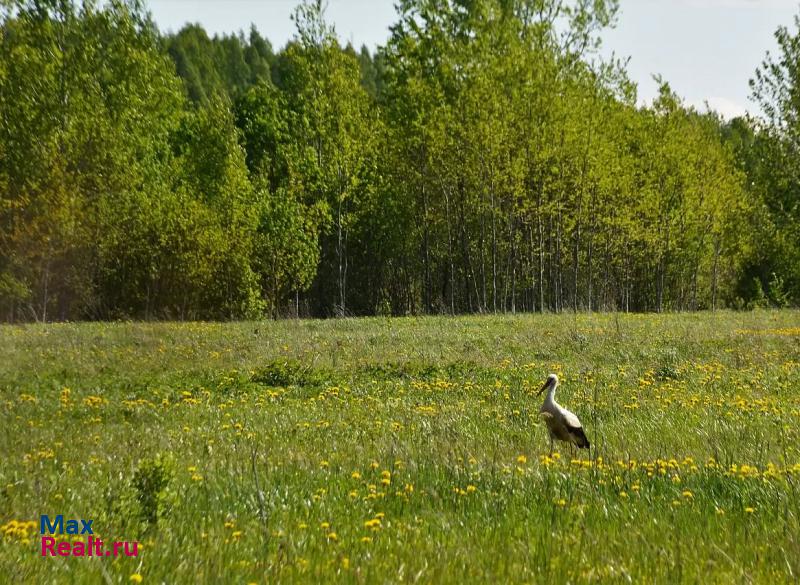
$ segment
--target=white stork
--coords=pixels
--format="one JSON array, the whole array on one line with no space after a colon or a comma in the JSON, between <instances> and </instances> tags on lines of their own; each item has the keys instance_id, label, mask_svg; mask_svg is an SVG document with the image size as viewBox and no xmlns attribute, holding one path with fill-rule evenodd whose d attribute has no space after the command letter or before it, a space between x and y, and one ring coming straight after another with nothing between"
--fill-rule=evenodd
<instances>
[{"instance_id":1,"label":"white stork","mask_svg":"<svg viewBox=\"0 0 800 585\"><path fill-rule=\"evenodd\" d=\"M580 448L590 448L590 443L584 432L580 421L575 414L556 403L554 396L559 383L558 377L551 373L537 395L541 395L542 391L547 390L547 394L539 412L547 426L550 439L550 453L552 454L554 438L575 445Z\"/></svg>"}]
</instances>

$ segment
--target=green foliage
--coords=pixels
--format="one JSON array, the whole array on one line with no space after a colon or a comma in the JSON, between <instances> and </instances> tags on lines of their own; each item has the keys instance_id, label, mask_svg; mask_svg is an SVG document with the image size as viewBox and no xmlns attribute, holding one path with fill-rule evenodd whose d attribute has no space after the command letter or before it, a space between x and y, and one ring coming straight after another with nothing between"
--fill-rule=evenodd
<instances>
[{"instance_id":1,"label":"green foliage","mask_svg":"<svg viewBox=\"0 0 800 585\"><path fill-rule=\"evenodd\" d=\"M169 490L170 484L174 479L174 465L171 459L160 454L153 459L145 459L139 462L132 479L132 485L136 491L136 499L139 505L142 520L151 525L155 524L169 512Z\"/></svg>"},{"instance_id":2,"label":"green foliage","mask_svg":"<svg viewBox=\"0 0 800 585\"><path fill-rule=\"evenodd\" d=\"M736 274L750 235L734 227L749 211L732 156L720 142L718 121L686 109L665 83L653 109L638 110L632 105L630 84L618 62L589 65L599 29L613 19L616 3L546 3L540 12L526 10L526 4L441 2L434 11L423 2L402 2L401 18L386 49L388 116L393 138L402 144L386 171L393 188L406 193L406 207L412 215L412 249L423 249L422 261L408 271L422 282L422 310L477 311L596 309L620 308L641 310L716 307L731 295L731 274ZM566 36L558 31L561 17L573 23ZM415 283L406 281L412 295Z\"/></svg>"},{"instance_id":3,"label":"green foliage","mask_svg":"<svg viewBox=\"0 0 800 585\"><path fill-rule=\"evenodd\" d=\"M297 35L276 54L257 30L212 38L197 24L162 37L138 0L94 2L12 0L2 10L0 60L0 310L6 320L142 318L227 319L269 316L597 310L656 311L797 303L800 298L800 241L797 90L798 32L778 29L779 58L767 58L751 85L768 118L765 122L741 119L729 123L687 107L664 80L653 106L640 108L623 63L599 57L600 34L617 19L618 1L402 0L387 44L374 52L341 45L318 0L301 2L294 13Z\"/></svg>"},{"instance_id":4,"label":"green foliage","mask_svg":"<svg viewBox=\"0 0 800 585\"><path fill-rule=\"evenodd\" d=\"M40 320L106 315L102 292L97 289L104 266L102 252L108 220L119 199L135 198L163 186L166 139L182 107L176 79L169 74L171 64L158 50L157 33L135 3L111 2L99 11L90 5L81 10L71 3L15 2L15 9L3 21L2 68L5 72L0 93L2 173L8 188L2 192L0 270L30 290L30 300L22 305L14 303L19 314Z\"/></svg>"},{"instance_id":5,"label":"green foliage","mask_svg":"<svg viewBox=\"0 0 800 585\"><path fill-rule=\"evenodd\" d=\"M19 280L7 271L0 274L0 310L5 314L9 315L9 319L13 321L15 317L14 311L16 307L24 306L26 303L30 302L31 292L25 282Z\"/></svg>"},{"instance_id":6,"label":"green foliage","mask_svg":"<svg viewBox=\"0 0 800 585\"><path fill-rule=\"evenodd\" d=\"M271 45L261 37L256 28L252 26L247 41L242 34L209 38L204 29L197 24L187 24L178 32L163 39L163 45L175 64L177 73L183 81L189 99L196 103L203 103L217 96L227 96L233 99L254 85L271 79L271 68L274 57Z\"/></svg>"},{"instance_id":7,"label":"green foliage","mask_svg":"<svg viewBox=\"0 0 800 585\"><path fill-rule=\"evenodd\" d=\"M236 101L234 109L236 124L241 132L242 142L246 152L246 162L251 175L257 176L266 183L270 191L275 192L278 188L287 186L289 163L288 150L287 146L290 142L289 127L290 114L283 93L269 83L263 83L251 88Z\"/></svg>"},{"instance_id":8,"label":"green foliage","mask_svg":"<svg viewBox=\"0 0 800 585\"><path fill-rule=\"evenodd\" d=\"M333 372L322 369L314 369L296 360L284 360L282 361L274 361L254 371L250 379L253 382L273 387L305 386L320 387L326 383L333 383Z\"/></svg>"},{"instance_id":9,"label":"green foliage","mask_svg":"<svg viewBox=\"0 0 800 585\"><path fill-rule=\"evenodd\" d=\"M796 15L793 30L785 26L778 27L775 36L779 50L776 56L768 54L750 82L753 98L760 106L766 117L766 121L742 120L731 123L730 135L739 160L747 175L749 196L760 205L751 222L752 228L760 235L748 259L744 280L755 277L766 283L775 273L784 281L786 296L780 302L797 303L800 299L800 182L800 15Z\"/></svg>"},{"instance_id":10,"label":"green foliage","mask_svg":"<svg viewBox=\"0 0 800 585\"><path fill-rule=\"evenodd\" d=\"M769 283L769 297L772 305L777 308L785 308L789 306L790 302L788 293L785 289L784 279L774 273L773 273Z\"/></svg>"},{"instance_id":11,"label":"green foliage","mask_svg":"<svg viewBox=\"0 0 800 585\"><path fill-rule=\"evenodd\" d=\"M753 278L753 292L751 296L751 299L748 304L748 308L767 308L769 305L769 301L765 293L761 281L757 278Z\"/></svg>"},{"instance_id":12,"label":"green foliage","mask_svg":"<svg viewBox=\"0 0 800 585\"><path fill-rule=\"evenodd\" d=\"M305 290L311 285L319 263L319 237L320 227L324 222L324 214L318 205L306 206L299 202L284 190L280 190L274 195L263 194L258 209L259 213L254 244L254 263L261 279L261 287L271 314L277 316L283 299L291 292Z\"/></svg>"}]
</instances>

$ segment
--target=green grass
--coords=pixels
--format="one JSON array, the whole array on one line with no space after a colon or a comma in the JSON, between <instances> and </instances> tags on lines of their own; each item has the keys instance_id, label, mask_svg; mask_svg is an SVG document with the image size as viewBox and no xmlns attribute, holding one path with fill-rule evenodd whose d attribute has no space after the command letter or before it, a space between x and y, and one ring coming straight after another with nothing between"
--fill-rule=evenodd
<instances>
[{"instance_id":1,"label":"green grass","mask_svg":"<svg viewBox=\"0 0 800 585\"><path fill-rule=\"evenodd\" d=\"M0 327L0 527L0 582L130 583L130 575L141 575L143 583L404 582L501 582L778 583L800 579L800 311L659 315L586 315L296 321L220 324L72 324ZM103 539L141 541L139 558L41 558L37 519L44 513L89 519ZM557 399L579 415L593 445L591 453L560 448L559 457L547 458L548 438L538 419L537 389L551 371L563 379ZM11 522L37 521L35 528L19 528Z\"/></svg>"}]
</instances>

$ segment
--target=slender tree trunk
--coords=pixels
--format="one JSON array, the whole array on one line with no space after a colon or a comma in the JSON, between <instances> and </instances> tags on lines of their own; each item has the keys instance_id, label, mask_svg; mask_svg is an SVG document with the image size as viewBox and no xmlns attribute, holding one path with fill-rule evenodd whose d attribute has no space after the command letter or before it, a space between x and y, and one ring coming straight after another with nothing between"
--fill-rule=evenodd
<instances>
[{"instance_id":1,"label":"slender tree trunk","mask_svg":"<svg viewBox=\"0 0 800 585\"><path fill-rule=\"evenodd\" d=\"M463 289L466 300L466 307L469 312L473 312L472 296L469 285L471 276L474 283L474 273L469 252L468 241L466 226L466 196L464 184L460 181L459 186L459 210L460 232L462 259L463 283Z\"/></svg>"},{"instance_id":2,"label":"slender tree trunk","mask_svg":"<svg viewBox=\"0 0 800 585\"><path fill-rule=\"evenodd\" d=\"M548 306L551 311L557 311L555 299L557 283L554 266L554 238L553 215L551 212L548 216L547 253L547 267L548 289Z\"/></svg>"},{"instance_id":3,"label":"slender tree trunk","mask_svg":"<svg viewBox=\"0 0 800 585\"><path fill-rule=\"evenodd\" d=\"M719 235L715 238L714 251L714 258L712 278L712 311L716 311L717 295L718 271L718 262L721 250Z\"/></svg>"},{"instance_id":4,"label":"slender tree trunk","mask_svg":"<svg viewBox=\"0 0 800 585\"><path fill-rule=\"evenodd\" d=\"M581 235L583 204L586 175L586 171L588 163L588 154L591 147L591 122L588 135L586 149L584 152L581 173L581 184L578 190L579 191L576 218L573 259L574 268L573 279L573 310L577 313L579 306L579 286L580 264L580 253Z\"/></svg>"},{"instance_id":5,"label":"slender tree trunk","mask_svg":"<svg viewBox=\"0 0 800 585\"><path fill-rule=\"evenodd\" d=\"M557 207L556 240L556 312L560 313L563 307L563 284L562 261L562 245L561 241L562 237L562 214L561 203L559 199Z\"/></svg>"},{"instance_id":6,"label":"slender tree trunk","mask_svg":"<svg viewBox=\"0 0 800 585\"><path fill-rule=\"evenodd\" d=\"M454 290L455 286L455 274L453 252L452 231L449 195L447 189L443 189L445 197L446 209L446 217L448 241L449 282L450 310L451 314L455 314Z\"/></svg>"},{"instance_id":7,"label":"slender tree trunk","mask_svg":"<svg viewBox=\"0 0 800 585\"><path fill-rule=\"evenodd\" d=\"M490 194L491 216L492 244L492 277L493 303L493 312L497 313L497 245L496 220L494 186L493 179L490 182Z\"/></svg>"},{"instance_id":8,"label":"slender tree trunk","mask_svg":"<svg viewBox=\"0 0 800 585\"><path fill-rule=\"evenodd\" d=\"M424 293L425 296L424 303L426 313L432 313L432 300L430 256L429 216L429 209L428 194L425 183L425 173L423 172L422 184L423 212L423 257L425 278Z\"/></svg>"},{"instance_id":9,"label":"slender tree trunk","mask_svg":"<svg viewBox=\"0 0 800 585\"><path fill-rule=\"evenodd\" d=\"M533 227L533 221L528 221L528 241L529 249L528 253L529 257L529 269L531 281L530 288L530 306L526 309L532 312L536 312L536 291L537 277L535 273L536 267L536 262L534 256L534 252L535 248L534 244Z\"/></svg>"},{"instance_id":10,"label":"slender tree trunk","mask_svg":"<svg viewBox=\"0 0 800 585\"><path fill-rule=\"evenodd\" d=\"M503 312L507 312L508 308L509 288L514 284L511 282L514 276L510 276L513 272L513 260L514 246L513 242L514 234L513 213L511 209L509 209L508 227L509 233L509 240L508 253L505 264L506 265L503 283L503 299L502 308Z\"/></svg>"},{"instance_id":11,"label":"slender tree trunk","mask_svg":"<svg viewBox=\"0 0 800 585\"><path fill-rule=\"evenodd\" d=\"M547 217L547 273L548 295L549 299L548 306L551 311L558 312L558 306L556 303L556 296L558 293L558 283L555 265L556 258L555 249L555 228L553 227L554 217L551 212Z\"/></svg>"},{"instance_id":12,"label":"slender tree trunk","mask_svg":"<svg viewBox=\"0 0 800 585\"><path fill-rule=\"evenodd\" d=\"M582 195L579 199L575 231L573 258L573 309L575 313L579 308L578 296L579 298L579 262L581 238L581 225L582 203Z\"/></svg>"},{"instance_id":13,"label":"slender tree trunk","mask_svg":"<svg viewBox=\"0 0 800 585\"><path fill-rule=\"evenodd\" d=\"M589 232L587 250L587 308L590 313L593 309L593 248L596 225L594 217L590 225Z\"/></svg>"},{"instance_id":14,"label":"slender tree trunk","mask_svg":"<svg viewBox=\"0 0 800 585\"><path fill-rule=\"evenodd\" d=\"M610 250L611 230L607 228L605 231L605 236L604 263L602 287L600 297L602 301L602 310L606 310L609 305L609 289L611 288L610 277ZM624 284L624 280L618 278L616 280L620 283L620 279ZM614 304L616 309L617 304L616 297ZM623 267L623 275L624 273L624 265Z\"/></svg>"},{"instance_id":15,"label":"slender tree trunk","mask_svg":"<svg viewBox=\"0 0 800 585\"><path fill-rule=\"evenodd\" d=\"M487 309L487 293L486 270L485 247L485 198L480 212L480 240L479 244L480 254L480 268L481 290L481 312L485 312Z\"/></svg>"},{"instance_id":16,"label":"slender tree trunk","mask_svg":"<svg viewBox=\"0 0 800 585\"><path fill-rule=\"evenodd\" d=\"M660 235L660 239L663 238L661 242L661 252L659 256L657 275L656 313L662 313L663 306L666 266L668 250L669 231L665 213L662 213Z\"/></svg>"},{"instance_id":17,"label":"slender tree trunk","mask_svg":"<svg viewBox=\"0 0 800 585\"><path fill-rule=\"evenodd\" d=\"M338 271L338 281L339 303L338 311L339 316L346 316L346 292L345 288L346 262L344 248L344 236L342 224L342 197L340 193L337 209L337 249Z\"/></svg>"},{"instance_id":18,"label":"slender tree trunk","mask_svg":"<svg viewBox=\"0 0 800 585\"><path fill-rule=\"evenodd\" d=\"M542 207L541 202L542 196L540 184L538 191L537 202L537 218L538 242L539 290L539 310L542 314L544 311L544 276L545 272L544 261L544 234L542 216Z\"/></svg>"},{"instance_id":19,"label":"slender tree trunk","mask_svg":"<svg viewBox=\"0 0 800 585\"><path fill-rule=\"evenodd\" d=\"M42 300L41 321L46 324L47 321L47 313L49 301L49 291L51 256L51 252L48 250L47 254L48 258L45 263L42 275Z\"/></svg>"},{"instance_id":20,"label":"slender tree trunk","mask_svg":"<svg viewBox=\"0 0 800 585\"><path fill-rule=\"evenodd\" d=\"M512 215L511 230L511 310L512 314L516 314L516 253L515 222Z\"/></svg>"},{"instance_id":21,"label":"slender tree trunk","mask_svg":"<svg viewBox=\"0 0 800 585\"><path fill-rule=\"evenodd\" d=\"M701 259L701 252L704 241L704 234L700 239L699 247L695 257L694 268L692 278L691 311L697 311L697 299L698 277Z\"/></svg>"},{"instance_id":22,"label":"slender tree trunk","mask_svg":"<svg viewBox=\"0 0 800 585\"><path fill-rule=\"evenodd\" d=\"M630 271L631 259L629 242L627 236L623 245L624 255L623 300L624 309L627 314L630 310L630 282L631 278Z\"/></svg>"}]
</instances>

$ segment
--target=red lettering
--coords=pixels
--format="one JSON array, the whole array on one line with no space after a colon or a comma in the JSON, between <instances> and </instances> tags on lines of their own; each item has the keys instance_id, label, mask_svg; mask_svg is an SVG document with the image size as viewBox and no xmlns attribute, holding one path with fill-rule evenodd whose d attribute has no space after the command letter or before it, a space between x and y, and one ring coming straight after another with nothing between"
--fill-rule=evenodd
<instances>
[{"instance_id":1,"label":"red lettering","mask_svg":"<svg viewBox=\"0 0 800 585\"><path fill-rule=\"evenodd\" d=\"M56 556L56 552L54 551L54 547L56 542L55 538L50 536L43 536L41 539L41 545L42 547L41 556L47 556L48 552L52 556Z\"/></svg>"},{"instance_id":2,"label":"red lettering","mask_svg":"<svg viewBox=\"0 0 800 585\"><path fill-rule=\"evenodd\" d=\"M124 551L126 556L131 556L135 557L138 556L138 541L133 543L127 542L124 543ZM128 545L132 543L132 552L128 552Z\"/></svg>"},{"instance_id":3,"label":"red lettering","mask_svg":"<svg viewBox=\"0 0 800 585\"><path fill-rule=\"evenodd\" d=\"M94 556L118 556L122 552L125 556L132 557L138 557L138 541L132 542L125 541L123 542L117 541L113 542L112 549L108 550L103 553L103 541L89 536L88 542L79 541L72 543L65 541L57 542L55 537L49 536L41 536L41 556Z\"/></svg>"}]
</instances>

